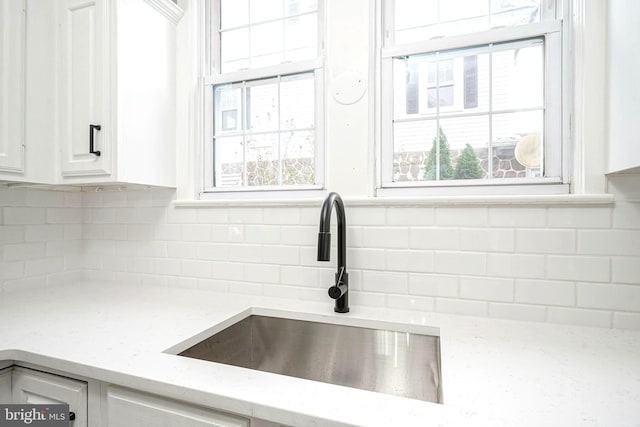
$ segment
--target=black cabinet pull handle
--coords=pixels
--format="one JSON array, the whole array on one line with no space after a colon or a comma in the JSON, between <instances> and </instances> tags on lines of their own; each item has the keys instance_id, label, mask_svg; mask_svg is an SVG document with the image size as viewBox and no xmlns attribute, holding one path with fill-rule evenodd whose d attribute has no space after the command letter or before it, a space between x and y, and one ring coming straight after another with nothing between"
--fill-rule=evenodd
<instances>
[{"instance_id":1,"label":"black cabinet pull handle","mask_svg":"<svg viewBox=\"0 0 640 427\"><path fill-rule=\"evenodd\" d=\"M94 125L90 124L89 127L90 127L89 146L89 150L90 154L93 154L100 157L101 153L98 149L98 151L94 151L94 130L100 131L101 129L101 125Z\"/></svg>"},{"instance_id":2,"label":"black cabinet pull handle","mask_svg":"<svg viewBox=\"0 0 640 427\"><path fill-rule=\"evenodd\" d=\"M76 415L75 412L69 412L69 419L70 421L74 421L76 419Z\"/></svg>"}]
</instances>

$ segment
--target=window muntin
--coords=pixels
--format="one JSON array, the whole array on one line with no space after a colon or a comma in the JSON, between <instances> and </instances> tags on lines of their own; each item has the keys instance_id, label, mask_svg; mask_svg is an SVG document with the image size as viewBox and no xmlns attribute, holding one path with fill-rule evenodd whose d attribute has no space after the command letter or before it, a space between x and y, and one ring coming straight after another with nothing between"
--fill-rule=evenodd
<instances>
[{"instance_id":1,"label":"window muntin","mask_svg":"<svg viewBox=\"0 0 640 427\"><path fill-rule=\"evenodd\" d=\"M562 183L561 112L561 24L555 20L555 11L546 0L542 13L539 1L503 1L479 2L466 8L468 1L414 2L407 0L386 1L382 4L386 20L382 51L381 162L380 188L552 183ZM412 18L405 12L414 7L457 8L472 16L471 9L481 3L486 7L483 27L466 26L452 38L445 37L432 40L411 40L407 46L398 41L398 34L408 28L408 21L415 27L431 25L435 30L443 21L442 15L431 16L432 24L426 24L424 13ZM508 23L514 28L491 29L489 25L508 11L512 15ZM474 162L480 167L470 174L464 172ZM526 7L532 9L516 20L517 10L524 11ZM397 30L393 24L405 18L405 25ZM464 34L476 30L478 34Z\"/></svg>"},{"instance_id":2,"label":"window muntin","mask_svg":"<svg viewBox=\"0 0 640 427\"><path fill-rule=\"evenodd\" d=\"M321 39L321 3L316 0L215 0L210 10L211 58L209 75L205 79L207 119L205 129L204 192L320 189L324 180L323 114L323 59L320 53Z\"/></svg>"}]
</instances>

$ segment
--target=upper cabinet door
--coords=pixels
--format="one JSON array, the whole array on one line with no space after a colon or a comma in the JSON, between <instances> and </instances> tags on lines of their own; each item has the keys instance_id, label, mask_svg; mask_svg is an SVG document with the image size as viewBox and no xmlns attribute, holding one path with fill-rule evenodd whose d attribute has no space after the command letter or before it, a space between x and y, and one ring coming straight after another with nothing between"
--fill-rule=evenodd
<instances>
[{"instance_id":1,"label":"upper cabinet door","mask_svg":"<svg viewBox=\"0 0 640 427\"><path fill-rule=\"evenodd\" d=\"M59 45L60 51L59 99L60 127L59 141L61 160L61 173L63 177L95 175L109 175L111 171L112 147L110 141L112 132L108 118L109 109L107 104L109 87L109 24L107 7L112 2L104 0L62 0L60 11Z\"/></svg>"},{"instance_id":2,"label":"upper cabinet door","mask_svg":"<svg viewBox=\"0 0 640 427\"><path fill-rule=\"evenodd\" d=\"M25 113L25 28L25 0L2 0L0 4L0 172L24 173Z\"/></svg>"}]
</instances>

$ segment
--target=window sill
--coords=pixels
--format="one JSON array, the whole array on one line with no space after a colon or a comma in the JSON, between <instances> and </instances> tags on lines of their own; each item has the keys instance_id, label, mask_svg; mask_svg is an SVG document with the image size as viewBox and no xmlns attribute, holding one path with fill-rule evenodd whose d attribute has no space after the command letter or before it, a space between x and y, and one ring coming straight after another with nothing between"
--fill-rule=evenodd
<instances>
[{"instance_id":1,"label":"window sill","mask_svg":"<svg viewBox=\"0 0 640 427\"><path fill-rule=\"evenodd\" d=\"M345 205L355 207L385 207L389 206L398 207L443 206L511 206L580 205L607 205L614 204L614 194L565 194L563 195L504 195L480 196L443 196L421 197L343 197ZM184 208L258 207L317 207L323 202L323 197L307 198L247 199L201 200L179 200L172 202L173 207Z\"/></svg>"}]
</instances>

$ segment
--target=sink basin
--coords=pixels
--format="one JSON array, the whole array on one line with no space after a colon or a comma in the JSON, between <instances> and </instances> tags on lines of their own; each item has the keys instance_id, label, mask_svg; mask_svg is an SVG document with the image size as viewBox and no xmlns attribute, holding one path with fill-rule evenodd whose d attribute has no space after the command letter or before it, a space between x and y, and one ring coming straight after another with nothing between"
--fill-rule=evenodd
<instances>
[{"instance_id":1,"label":"sink basin","mask_svg":"<svg viewBox=\"0 0 640 427\"><path fill-rule=\"evenodd\" d=\"M257 315L250 315L178 354L182 356L301 378L433 402L442 403L439 337L394 330L368 328Z\"/></svg>"}]
</instances>

